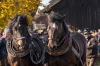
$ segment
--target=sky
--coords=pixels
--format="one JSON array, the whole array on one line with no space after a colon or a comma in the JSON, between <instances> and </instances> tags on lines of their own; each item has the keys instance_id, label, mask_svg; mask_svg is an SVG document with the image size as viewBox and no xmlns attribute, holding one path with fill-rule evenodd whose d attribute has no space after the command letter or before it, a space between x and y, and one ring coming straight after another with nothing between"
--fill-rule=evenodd
<instances>
[{"instance_id":1,"label":"sky","mask_svg":"<svg viewBox=\"0 0 100 66\"><path fill-rule=\"evenodd\" d=\"M47 5L50 3L48 2L52 0L42 0L42 3L46 5Z\"/></svg>"},{"instance_id":2,"label":"sky","mask_svg":"<svg viewBox=\"0 0 100 66\"><path fill-rule=\"evenodd\" d=\"M48 5L51 0L42 0L41 4L42 2L44 5ZM43 7L41 6L39 6L39 9L43 9Z\"/></svg>"}]
</instances>

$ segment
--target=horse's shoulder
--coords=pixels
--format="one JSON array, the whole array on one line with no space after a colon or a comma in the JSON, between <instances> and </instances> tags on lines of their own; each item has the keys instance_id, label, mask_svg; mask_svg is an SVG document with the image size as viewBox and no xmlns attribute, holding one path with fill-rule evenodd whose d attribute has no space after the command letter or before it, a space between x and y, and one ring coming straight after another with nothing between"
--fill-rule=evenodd
<instances>
[{"instance_id":1,"label":"horse's shoulder","mask_svg":"<svg viewBox=\"0 0 100 66\"><path fill-rule=\"evenodd\" d=\"M69 34L73 37L85 37L83 35L77 32L72 32Z\"/></svg>"},{"instance_id":2,"label":"horse's shoulder","mask_svg":"<svg viewBox=\"0 0 100 66\"><path fill-rule=\"evenodd\" d=\"M72 42L76 43L78 45L82 45L82 46L86 45L86 41L85 37L81 34L76 32L72 32L71 34L72 40Z\"/></svg>"}]
</instances>

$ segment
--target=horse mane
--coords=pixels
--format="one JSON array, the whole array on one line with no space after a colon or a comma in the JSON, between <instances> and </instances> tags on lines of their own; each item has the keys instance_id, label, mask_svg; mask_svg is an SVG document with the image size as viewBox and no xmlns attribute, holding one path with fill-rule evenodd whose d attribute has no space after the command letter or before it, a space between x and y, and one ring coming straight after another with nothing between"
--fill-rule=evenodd
<instances>
[{"instance_id":1,"label":"horse mane","mask_svg":"<svg viewBox=\"0 0 100 66\"><path fill-rule=\"evenodd\" d=\"M67 25L64 20L63 20L62 24L64 28L64 29L66 32L67 34L67 31L70 32L67 26Z\"/></svg>"},{"instance_id":2,"label":"horse mane","mask_svg":"<svg viewBox=\"0 0 100 66\"><path fill-rule=\"evenodd\" d=\"M9 21L7 26L11 31L14 26L17 22L22 25L22 24L26 26L28 26L28 20L27 20L27 16L26 15L21 15L21 14L19 14L15 16L10 19L10 22ZM20 18L19 17L20 17ZM19 19L18 19L19 18Z\"/></svg>"},{"instance_id":3,"label":"horse mane","mask_svg":"<svg viewBox=\"0 0 100 66\"><path fill-rule=\"evenodd\" d=\"M69 31L69 30L66 23L65 23L64 19L60 19L63 17L58 13L53 12L55 11L51 11L50 16L51 21L54 22L60 22L61 24L61 21L65 31Z\"/></svg>"},{"instance_id":4,"label":"horse mane","mask_svg":"<svg viewBox=\"0 0 100 66\"><path fill-rule=\"evenodd\" d=\"M60 21L60 19L62 16L60 14L56 13L53 11L51 11L50 16L50 18L52 22L59 21Z\"/></svg>"}]
</instances>

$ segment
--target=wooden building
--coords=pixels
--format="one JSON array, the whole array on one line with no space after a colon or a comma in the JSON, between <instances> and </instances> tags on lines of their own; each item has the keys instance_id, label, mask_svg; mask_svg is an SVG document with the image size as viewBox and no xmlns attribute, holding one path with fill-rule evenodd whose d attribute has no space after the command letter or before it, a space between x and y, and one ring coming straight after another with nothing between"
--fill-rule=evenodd
<instances>
[{"instance_id":1,"label":"wooden building","mask_svg":"<svg viewBox=\"0 0 100 66\"><path fill-rule=\"evenodd\" d=\"M39 29L46 29L48 25L48 21L47 23L48 20L46 15L44 15L36 14L35 17L36 21L35 22L35 26Z\"/></svg>"},{"instance_id":2,"label":"wooden building","mask_svg":"<svg viewBox=\"0 0 100 66\"><path fill-rule=\"evenodd\" d=\"M48 19L47 21L47 16L45 15L41 15L43 16L38 17L36 21L36 24L45 24L47 28L48 24L47 23Z\"/></svg>"},{"instance_id":3,"label":"wooden building","mask_svg":"<svg viewBox=\"0 0 100 66\"><path fill-rule=\"evenodd\" d=\"M48 7L52 10L61 14L62 15L66 14L66 16L65 20L69 26L70 25L72 27L74 27L74 29L78 28L79 29L83 29L88 27L89 28L93 30L94 29L99 29L100 27L100 0L52 0L50 3L50 5ZM47 10L45 9L43 10L41 11L43 11Z\"/></svg>"}]
</instances>

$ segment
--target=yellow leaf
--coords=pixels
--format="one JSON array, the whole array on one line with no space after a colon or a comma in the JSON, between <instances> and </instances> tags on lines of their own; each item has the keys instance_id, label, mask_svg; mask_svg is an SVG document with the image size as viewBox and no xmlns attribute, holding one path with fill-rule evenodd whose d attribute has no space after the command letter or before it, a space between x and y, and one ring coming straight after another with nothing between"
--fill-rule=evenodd
<instances>
[{"instance_id":1,"label":"yellow leaf","mask_svg":"<svg viewBox=\"0 0 100 66\"><path fill-rule=\"evenodd\" d=\"M36 12L40 3L40 0L16 0L16 3L15 0L3 0L3 2L0 2L0 15L1 13L0 18L0 27L3 27L4 28L9 20L10 18L11 17L17 14L27 14L28 16L28 18L31 25L31 23L33 18L31 16L29 11L32 10L35 12ZM16 4L17 4L17 5L16 6ZM2 23L1 24L1 22L2 22Z\"/></svg>"}]
</instances>

